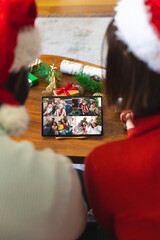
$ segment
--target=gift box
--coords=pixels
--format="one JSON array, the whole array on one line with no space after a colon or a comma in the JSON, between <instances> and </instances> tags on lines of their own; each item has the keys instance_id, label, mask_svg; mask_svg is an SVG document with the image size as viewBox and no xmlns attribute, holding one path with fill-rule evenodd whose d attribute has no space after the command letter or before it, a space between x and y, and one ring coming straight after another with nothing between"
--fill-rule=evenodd
<instances>
[{"instance_id":1,"label":"gift box","mask_svg":"<svg viewBox=\"0 0 160 240\"><path fill-rule=\"evenodd\" d=\"M38 85L38 78L33 75L34 74L29 73L28 76L28 80L30 87L35 86L37 83Z\"/></svg>"},{"instance_id":2,"label":"gift box","mask_svg":"<svg viewBox=\"0 0 160 240\"><path fill-rule=\"evenodd\" d=\"M55 93L59 90L53 90L53 94L56 96L79 96L80 94L78 90L68 90L69 95L64 94L64 93L59 94Z\"/></svg>"},{"instance_id":3,"label":"gift box","mask_svg":"<svg viewBox=\"0 0 160 240\"><path fill-rule=\"evenodd\" d=\"M79 96L80 94L80 93L77 87L74 87L73 84L68 84L70 83L66 84L63 88L58 88L60 89L53 90L53 95L58 96Z\"/></svg>"}]
</instances>

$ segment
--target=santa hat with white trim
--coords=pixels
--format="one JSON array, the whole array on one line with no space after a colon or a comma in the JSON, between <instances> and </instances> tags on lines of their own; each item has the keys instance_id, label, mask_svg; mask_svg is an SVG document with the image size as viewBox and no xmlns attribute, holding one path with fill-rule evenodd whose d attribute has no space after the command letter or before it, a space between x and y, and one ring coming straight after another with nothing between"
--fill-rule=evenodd
<instances>
[{"instance_id":1,"label":"santa hat with white trim","mask_svg":"<svg viewBox=\"0 0 160 240\"><path fill-rule=\"evenodd\" d=\"M115 9L116 13L115 15L115 19L114 23L117 28L116 34L119 40L123 41L128 47L128 51L130 51L140 60L146 63L149 68L150 69L160 74L160 0L120 0L117 5Z\"/></svg>"},{"instance_id":2,"label":"santa hat with white trim","mask_svg":"<svg viewBox=\"0 0 160 240\"><path fill-rule=\"evenodd\" d=\"M27 124L28 120L27 114L24 107L20 106L20 103L15 99L14 95L5 88L4 85L10 73L18 73L22 67L27 67L37 56L38 58L40 48L39 33L34 25L37 14L36 4L34 0L0 0L0 44L1 48L0 59L0 100L3 104L0 108L0 127L6 129L6 131L14 133L19 133L25 129Z\"/></svg>"}]
</instances>

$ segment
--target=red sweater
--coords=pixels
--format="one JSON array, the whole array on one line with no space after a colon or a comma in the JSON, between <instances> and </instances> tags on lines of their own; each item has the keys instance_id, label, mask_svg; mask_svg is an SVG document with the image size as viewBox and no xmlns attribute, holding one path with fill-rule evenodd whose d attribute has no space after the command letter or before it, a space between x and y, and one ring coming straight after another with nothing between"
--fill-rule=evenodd
<instances>
[{"instance_id":1,"label":"red sweater","mask_svg":"<svg viewBox=\"0 0 160 240\"><path fill-rule=\"evenodd\" d=\"M122 140L105 144L94 149L87 158L85 162L85 182L89 200L97 219L102 226L107 230L115 234L119 240L160 240L160 115L144 118L134 121L136 129L132 135L127 139Z\"/></svg>"}]
</instances>

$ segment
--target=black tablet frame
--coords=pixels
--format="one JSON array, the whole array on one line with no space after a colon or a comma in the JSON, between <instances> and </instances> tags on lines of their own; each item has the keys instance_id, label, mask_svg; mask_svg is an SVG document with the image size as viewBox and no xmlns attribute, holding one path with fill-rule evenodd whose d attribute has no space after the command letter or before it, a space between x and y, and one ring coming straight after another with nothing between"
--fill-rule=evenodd
<instances>
[{"instance_id":1,"label":"black tablet frame","mask_svg":"<svg viewBox=\"0 0 160 240\"><path fill-rule=\"evenodd\" d=\"M60 137L67 138L74 137L72 138L81 137L99 137L103 136L104 131L103 122L103 97L101 96L43 96L41 100L41 133L43 137L50 137L58 138ZM49 98L51 100L58 98L58 99L61 98L62 100L69 99L86 98L93 99L94 101L94 98L101 98L101 105L102 103L101 109L102 125L102 129L101 134L85 134L73 135L75 134L71 135L44 135L43 132L43 116L44 118L43 113L43 99L46 99L44 98ZM73 117L77 117L75 116L73 115ZM88 117L86 116L84 115L84 117ZM88 115L91 116L93 115ZM65 116L68 117L70 116ZM72 115L71 116L72 118Z\"/></svg>"}]
</instances>

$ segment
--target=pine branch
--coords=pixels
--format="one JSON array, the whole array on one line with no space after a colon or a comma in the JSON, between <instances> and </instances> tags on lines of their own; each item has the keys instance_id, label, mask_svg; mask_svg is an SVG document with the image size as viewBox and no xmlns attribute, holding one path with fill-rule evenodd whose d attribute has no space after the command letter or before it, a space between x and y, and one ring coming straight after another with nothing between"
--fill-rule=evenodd
<instances>
[{"instance_id":1,"label":"pine branch","mask_svg":"<svg viewBox=\"0 0 160 240\"><path fill-rule=\"evenodd\" d=\"M98 82L94 80L90 77L85 74L83 74L82 72L74 76L74 80L82 86L88 91L94 93L98 92L102 93L103 91L103 83L102 81Z\"/></svg>"}]
</instances>

